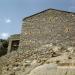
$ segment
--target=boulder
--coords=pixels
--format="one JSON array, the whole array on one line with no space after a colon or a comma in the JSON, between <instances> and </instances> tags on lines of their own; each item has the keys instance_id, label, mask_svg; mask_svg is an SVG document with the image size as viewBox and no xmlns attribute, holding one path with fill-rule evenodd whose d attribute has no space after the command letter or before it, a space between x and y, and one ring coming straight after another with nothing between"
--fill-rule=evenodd
<instances>
[{"instance_id":1,"label":"boulder","mask_svg":"<svg viewBox=\"0 0 75 75\"><path fill-rule=\"evenodd\" d=\"M75 67L69 66L71 67L65 66L63 67L59 66L55 65L57 64L45 64L41 66L39 66L37 67L30 72L31 73L27 75L75 75Z\"/></svg>"}]
</instances>

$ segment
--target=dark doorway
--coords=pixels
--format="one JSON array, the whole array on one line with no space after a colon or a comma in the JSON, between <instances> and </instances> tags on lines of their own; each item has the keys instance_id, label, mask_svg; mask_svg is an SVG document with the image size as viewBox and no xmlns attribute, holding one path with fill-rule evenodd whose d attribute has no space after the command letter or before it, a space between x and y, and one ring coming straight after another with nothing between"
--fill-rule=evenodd
<instances>
[{"instance_id":1,"label":"dark doorway","mask_svg":"<svg viewBox=\"0 0 75 75\"><path fill-rule=\"evenodd\" d=\"M18 49L19 45L19 40L16 40L12 41L11 47L11 51L14 51Z\"/></svg>"}]
</instances>

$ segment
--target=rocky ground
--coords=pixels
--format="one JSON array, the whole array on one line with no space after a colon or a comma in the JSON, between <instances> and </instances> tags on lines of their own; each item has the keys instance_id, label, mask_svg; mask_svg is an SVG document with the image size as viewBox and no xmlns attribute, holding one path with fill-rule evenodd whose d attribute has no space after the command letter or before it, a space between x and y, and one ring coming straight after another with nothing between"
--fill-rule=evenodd
<instances>
[{"instance_id":1,"label":"rocky ground","mask_svg":"<svg viewBox=\"0 0 75 75\"><path fill-rule=\"evenodd\" d=\"M20 51L15 51L11 53L9 53L6 55L1 57L0 60L0 75L61 75L59 74L64 75L75 75L74 69L75 67L74 68L75 64L75 48L70 46L67 47L57 46L50 44L46 44L39 48L34 50L21 51L19 50Z\"/></svg>"}]
</instances>

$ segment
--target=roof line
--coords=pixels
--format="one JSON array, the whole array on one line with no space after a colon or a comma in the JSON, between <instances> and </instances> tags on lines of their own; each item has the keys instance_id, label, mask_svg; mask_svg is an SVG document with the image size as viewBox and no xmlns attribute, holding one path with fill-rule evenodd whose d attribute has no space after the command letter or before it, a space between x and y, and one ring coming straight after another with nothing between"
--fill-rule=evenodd
<instances>
[{"instance_id":1,"label":"roof line","mask_svg":"<svg viewBox=\"0 0 75 75\"><path fill-rule=\"evenodd\" d=\"M36 15L47 11L50 10L54 10L62 12L70 13L75 14L75 12L66 11L57 9L51 8L44 10L40 12L34 14L26 17L23 19L23 21L28 18Z\"/></svg>"}]
</instances>

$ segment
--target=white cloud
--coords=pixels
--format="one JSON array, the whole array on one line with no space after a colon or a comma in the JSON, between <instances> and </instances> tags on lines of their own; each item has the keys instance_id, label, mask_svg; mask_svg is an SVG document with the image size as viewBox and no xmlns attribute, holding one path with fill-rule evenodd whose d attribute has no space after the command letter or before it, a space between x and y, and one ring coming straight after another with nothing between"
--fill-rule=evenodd
<instances>
[{"instance_id":1,"label":"white cloud","mask_svg":"<svg viewBox=\"0 0 75 75\"><path fill-rule=\"evenodd\" d=\"M1 33L0 36L0 38L5 39L6 39L10 36L9 35L8 33Z\"/></svg>"},{"instance_id":2,"label":"white cloud","mask_svg":"<svg viewBox=\"0 0 75 75\"><path fill-rule=\"evenodd\" d=\"M6 19L5 22L7 23L11 23L11 19Z\"/></svg>"}]
</instances>

